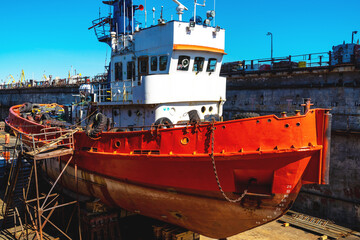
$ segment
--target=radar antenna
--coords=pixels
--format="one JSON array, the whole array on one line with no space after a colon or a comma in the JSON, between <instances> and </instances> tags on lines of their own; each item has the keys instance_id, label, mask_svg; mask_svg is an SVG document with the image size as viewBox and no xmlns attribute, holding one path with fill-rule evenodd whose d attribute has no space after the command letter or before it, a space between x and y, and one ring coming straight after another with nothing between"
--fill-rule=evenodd
<instances>
[{"instance_id":1,"label":"radar antenna","mask_svg":"<svg viewBox=\"0 0 360 240\"><path fill-rule=\"evenodd\" d=\"M182 15L185 9L187 12L188 8L186 7L177 0L173 0L173 2L175 2L178 6L176 9L177 13L179 17L179 21L182 21Z\"/></svg>"}]
</instances>

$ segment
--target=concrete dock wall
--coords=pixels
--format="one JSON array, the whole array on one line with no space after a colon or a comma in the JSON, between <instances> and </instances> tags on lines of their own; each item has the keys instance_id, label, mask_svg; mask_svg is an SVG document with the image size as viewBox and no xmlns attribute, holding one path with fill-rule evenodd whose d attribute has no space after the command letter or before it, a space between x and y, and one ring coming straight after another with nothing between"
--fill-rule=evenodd
<instances>
[{"instance_id":1,"label":"concrete dock wall","mask_svg":"<svg viewBox=\"0 0 360 240\"><path fill-rule=\"evenodd\" d=\"M29 88L7 89L0 89L0 119L3 120L8 116L8 111L10 107L15 105L22 104L25 102L40 103L49 103L70 104L75 101L76 97L73 95L79 94L79 86L64 86L60 87L55 87L33 88Z\"/></svg>"},{"instance_id":2,"label":"concrete dock wall","mask_svg":"<svg viewBox=\"0 0 360 240\"><path fill-rule=\"evenodd\" d=\"M294 205L295 209L311 215L320 217L334 221L338 224L360 230L360 71L353 66L341 66L341 67L294 71L258 72L249 74L229 72L223 76L227 76L227 101L224 107L224 117L229 119L238 112L255 112L265 115L274 113L278 115L284 111L293 114L295 110L302 110L301 104L304 98L311 98L314 105L313 107L330 108L333 116L332 129L330 175L330 184L326 186L304 186L301 193Z\"/></svg>"}]
</instances>

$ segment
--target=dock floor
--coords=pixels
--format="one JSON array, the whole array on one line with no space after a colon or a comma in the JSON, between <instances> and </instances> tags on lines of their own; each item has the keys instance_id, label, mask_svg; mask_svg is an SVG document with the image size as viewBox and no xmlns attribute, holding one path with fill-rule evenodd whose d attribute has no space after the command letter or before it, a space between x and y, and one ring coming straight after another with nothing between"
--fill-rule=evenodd
<instances>
[{"instance_id":1,"label":"dock floor","mask_svg":"<svg viewBox=\"0 0 360 240\"><path fill-rule=\"evenodd\" d=\"M300 229L290 225L289 227L284 227L280 221L274 221L269 223L253 229L228 238L228 240L316 240L320 239L322 235L310 232L309 231ZM356 236L357 235L353 235L346 238L340 238L343 240L360 240L360 235ZM213 240L213 239L201 236L200 240Z\"/></svg>"}]
</instances>

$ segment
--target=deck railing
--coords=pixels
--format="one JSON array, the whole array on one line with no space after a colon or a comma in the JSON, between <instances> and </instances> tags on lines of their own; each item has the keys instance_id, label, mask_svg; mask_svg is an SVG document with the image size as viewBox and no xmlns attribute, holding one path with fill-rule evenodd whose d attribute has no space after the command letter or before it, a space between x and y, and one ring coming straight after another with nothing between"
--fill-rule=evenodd
<instances>
[{"instance_id":1,"label":"deck railing","mask_svg":"<svg viewBox=\"0 0 360 240\"><path fill-rule=\"evenodd\" d=\"M232 62L225 63L222 65L221 74L230 74L234 72L238 72L249 73L256 71L283 71L296 69L299 70L307 68L318 68L327 67L346 64L356 65L360 65L360 53L355 53L351 58L347 59L340 54L335 54L331 51L327 52L313 53L307 54L295 55L291 55L283 57L268 58L260 59L247 60Z\"/></svg>"},{"instance_id":2,"label":"deck railing","mask_svg":"<svg viewBox=\"0 0 360 240\"><path fill-rule=\"evenodd\" d=\"M73 135L78 131L77 129L73 130L73 129L69 130L61 129L57 127L48 127L42 129L41 133L33 134L28 134L22 133L21 139L23 143L29 147L31 153L36 154L45 151L49 149L58 148L65 148L74 149L74 142Z\"/></svg>"},{"instance_id":3,"label":"deck railing","mask_svg":"<svg viewBox=\"0 0 360 240\"><path fill-rule=\"evenodd\" d=\"M3 89L11 89L38 88L44 88L65 87L76 87L81 85L87 82L85 81L89 78L91 83L99 83L106 82L107 78L107 74L100 74L93 77L94 78L86 77L81 77L81 76L59 79L51 79L42 81L28 80L22 82L10 83L4 83L0 84L0 90Z\"/></svg>"},{"instance_id":4,"label":"deck railing","mask_svg":"<svg viewBox=\"0 0 360 240\"><path fill-rule=\"evenodd\" d=\"M130 79L127 80L101 83L95 83L93 84L95 96L96 96L95 101L98 102L131 102L133 98L133 91L134 81Z\"/></svg>"}]
</instances>

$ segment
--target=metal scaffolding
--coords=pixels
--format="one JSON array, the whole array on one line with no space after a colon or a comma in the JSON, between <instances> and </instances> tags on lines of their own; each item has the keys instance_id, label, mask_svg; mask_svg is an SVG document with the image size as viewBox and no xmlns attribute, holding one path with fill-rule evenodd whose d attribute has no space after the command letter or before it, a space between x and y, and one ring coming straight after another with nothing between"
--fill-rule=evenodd
<instances>
[{"instance_id":1,"label":"metal scaffolding","mask_svg":"<svg viewBox=\"0 0 360 240\"><path fill-rule=\"evenodd\" d=\"M72 220L76 207L79 217L79 204L78 200L71 201L64 203L60 203L58 193L54 193L54 189L57 185L70 163L75 167L75 180L76 186L78 186L77 169L76 161L73 157L74 141L73 135L79 130L64 130L57 128L45 128L41 133L35 134L28 134L18 133L14 153L14 159L11 164L7 186L4 198L4 205L2 213L4 217L3 228L11 215L14 219L14 235L18 238L29 239L30 234L35 235L31 238L40 240L44 239L44 227L49 224L66 238L71 239L67 232L69 225ZM59 157L66 157L66 163L52 185L49 191L45 194L40 192L39 185L39 168L42 162L50 158L57 158L60 166L63 161ZM22 167L24 163L30 164L31 169L27 184L23 186L21 199L23 203L24 213L22 218L17 208L14 204L15 197L13 193L18 182ZM74 210L65 231L63 230L52 221L50 219L56 209L59 209L71 205L75 205ZM30 191L32 185L34 185L35 191L35 196L31 196ZM79 225L79 239L81 239L81 230ZM15 227L20 224L20 231ZM19 223L15 223L18 218ZM24 219L25 225L23 224Z\"/></svg>"}]
</instances>

